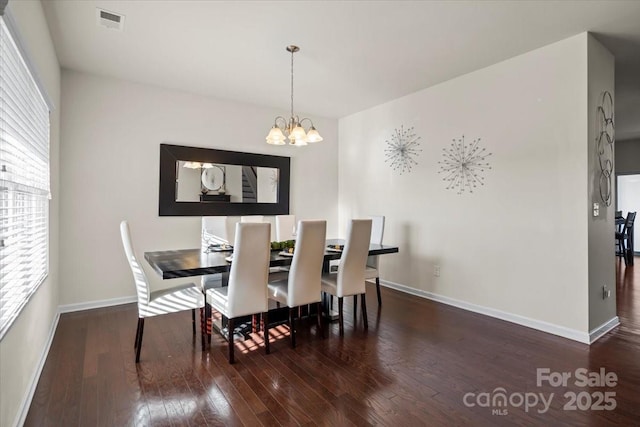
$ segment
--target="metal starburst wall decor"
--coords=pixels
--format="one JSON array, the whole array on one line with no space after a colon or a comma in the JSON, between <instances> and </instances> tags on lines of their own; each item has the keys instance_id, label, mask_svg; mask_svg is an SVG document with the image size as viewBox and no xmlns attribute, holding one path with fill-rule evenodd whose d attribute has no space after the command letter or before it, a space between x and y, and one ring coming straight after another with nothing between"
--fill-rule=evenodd
<instances>
[{"instance_id":1,"label":"metal starburst wall decor","mask_svg":"<svg viewBox=\"0 0 640 427\"><path fill-rule=\"evenodd\" d=\"M457 191L457 195L466 192L473 193L473 190L479 185L484 185L484 172L491 167L486 160L493 153L488 153L485 148L480 147L481 138L474 139L472 143L466 144L464 134L461 138L453 139L449 148L443 148L443 160L438 162L440 169L438 173L443 175L443 179L447 184L446 189L452 189Z\"/></svg>"},{"instance_id":2,"label":"metal starburst wall decor","mask_svg":"<svg viewBox=\"0 0 640 427\"><path fill-rule=\"evenodd\" d=\"M417 147L421 144L417 141L421 138L415 134L412 127L405 130L402 125L399 129L395 129L394 133L390 139L386 140L387 146L385 150L385 162L389 163L393 170L399 170L400 174L411 171L412 166L417 165L417 161L415 159L422 150Z\"/></svg>"}]
</instances>

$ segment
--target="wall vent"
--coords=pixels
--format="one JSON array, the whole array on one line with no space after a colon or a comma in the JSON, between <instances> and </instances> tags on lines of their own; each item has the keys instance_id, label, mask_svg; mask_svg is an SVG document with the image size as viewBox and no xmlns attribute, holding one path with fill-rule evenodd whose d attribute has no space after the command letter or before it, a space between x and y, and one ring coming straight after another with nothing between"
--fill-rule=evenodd
<instances>
[{"instance_id":1,"label":"wall vent","mask_svg":"<svg viewBox=\"0 0 640 427\"><path fill-rule=\"evenodd\" d=\"M96 7L96 12L97 24L106 28L119 31L123 31L125 16L123 15L97 8Z\"/></svg>"}]
</instances>

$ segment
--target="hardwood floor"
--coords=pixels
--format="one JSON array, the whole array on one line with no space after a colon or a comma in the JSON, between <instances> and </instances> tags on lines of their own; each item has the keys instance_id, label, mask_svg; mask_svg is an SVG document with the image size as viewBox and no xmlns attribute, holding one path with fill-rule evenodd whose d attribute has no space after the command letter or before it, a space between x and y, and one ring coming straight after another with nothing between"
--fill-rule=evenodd
<instances>
[{"instance_id":1,"label":"hardwood floor","mask_svg":"<svg viewBox=\"0 0 640 427\"><path fill-rule=\"evenodd\" d=\"M192 337L190 312L147 319L140 364L136 367L133 348L137 316L135 304L62 315L26 421L27 426L77 426L323 425L332 426L363 425L595 425L640 425L640 295L638 270L618 263L618 310L621 326L590 346L384 288L382 311L376 311L375 285L368 285L369 330L365 332L360 317L353 326L352 298L346 299L345 336L340 339L336 322L328 326L327 339L317 337L314 318L298 327L297 349L290 349L286 325L271 330L271 354L266 356L259 335L255 335L259 348L251 341L236 343L236 365L226 363L226 343L215 333L210 348L201 351L199 336ZM615 410L562 410L571 401L563 394L584 392L576 403L583 406L599 392L615 392ZM574 383L577 367L598 373L601 368L618 374L616 387L580 387ZM536 368L573 373L566 386L536 385ZM486 397L494 398L500 386L511 400L506 406L477 406ZM533 403L533 395L547 399L554 393L547 412L541 402L527 410L519 404L521 396Z\"/></svg>"}]
</instances>

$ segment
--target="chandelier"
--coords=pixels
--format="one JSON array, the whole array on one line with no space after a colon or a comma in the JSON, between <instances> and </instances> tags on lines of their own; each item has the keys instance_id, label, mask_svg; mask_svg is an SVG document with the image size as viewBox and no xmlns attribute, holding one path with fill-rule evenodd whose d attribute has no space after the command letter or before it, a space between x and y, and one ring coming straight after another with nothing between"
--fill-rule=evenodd
<instances>
[{"instance_id":1,"label":"chandelier","mask_svg":"<svg viewBox=\"0 0 640 427\"><path fill-rule=\"evenodd\" d=\"M293 59L294 53L300 50L299 46L291 45L286 47L286 50L291 53L291 104L290 119L288 120L281 116L275 118L274 124L266 138L266 143L274 145L285 145L285 139L288 138L290 145L300 146L304 146L308 143L312 143L322 141L323 139L313 125L313 122L307 118L300 119L294 114L293 105L294 94L293 93ZM301 124L306 121L311 125L307 131Z\"/></svg>"}]
</instances>

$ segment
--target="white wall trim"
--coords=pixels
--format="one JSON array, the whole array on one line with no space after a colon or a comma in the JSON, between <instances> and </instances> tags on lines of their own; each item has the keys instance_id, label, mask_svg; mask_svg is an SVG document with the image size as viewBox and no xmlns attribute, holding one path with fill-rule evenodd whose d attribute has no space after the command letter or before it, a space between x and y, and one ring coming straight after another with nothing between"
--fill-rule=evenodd
<instances>
[{"instance_id":1,"label":"white wall trim","mask_svg":"<svg viewBox=\"0 0 640 427\"><path fill-rule=\"evenodd\" d=\"M380 280L381 284L392 289L456 307L488 316L496 318L527 327L583 343L588 344L593 342L590 337L590 334L550 323L483 306L478 305L433 293L413 288L400 284L384 280Z\"/></svg>"},{"instance_id":2,"label":"white wall trim","mask_svg":"<svg viewBox=\"0 0 640 427\"><path fill-rule=\"evenodd\" d=\"M39 379L45 363L58 325L60 314L59 309L54 318L50 328L48 338L35 370L30 380L26 395L24 397L20 407L19 405L20 410L17 414L14 424L15 427L24 425Z\"/></svg>"},{"instance_id":3,"label":"white wall trim","mask_svg":"<svg viewBox=\"0 0 640 427\"><path fill-rule=\"evenodd\" d=\"M63 305L59 306L59 313L68 313L98 308L108 307L137 302L137 296L129 296L127 297L122 297L110 299L93 301L80 303L70 304Z\"/></svg>"},{"instance_id":4,"label":"white wall trim","mask_svg":"<svg viewBox=\"0 0 640 427\"><path fill-rule=\"evenodd\" d=\"M620 325L620 321L617 315L610 320L595 328L590 331L589 336L590 343L593 343L616 327Z\"/></svg>"}]
</instances>

